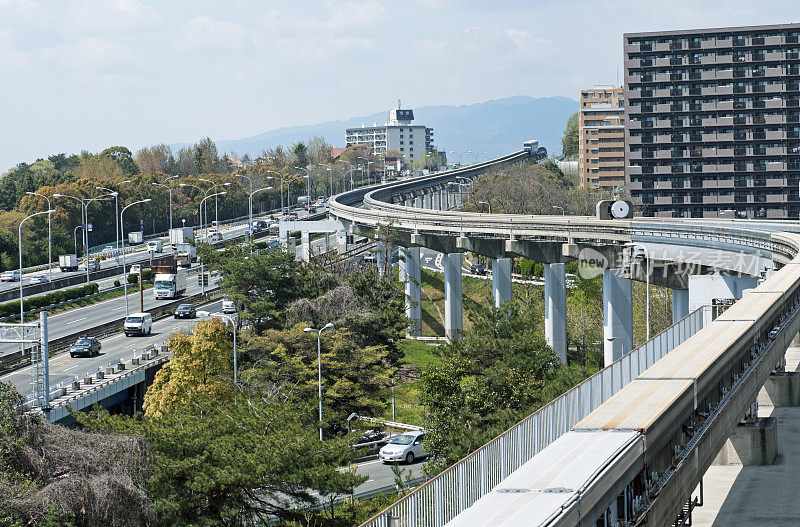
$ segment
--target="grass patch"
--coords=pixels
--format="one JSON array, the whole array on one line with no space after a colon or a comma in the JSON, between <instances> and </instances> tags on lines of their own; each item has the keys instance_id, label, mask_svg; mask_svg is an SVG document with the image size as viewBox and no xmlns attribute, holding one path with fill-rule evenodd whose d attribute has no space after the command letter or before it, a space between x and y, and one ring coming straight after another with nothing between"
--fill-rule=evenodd
<instances>
[{"instance_id":1,"label":"grass patch","mask_svg":"<svg viewBox=\"0 0 800 527\"><path fill-rule=\"evenodd\" d=\"M421 426L425 425L422 407L420 403L420 389L421 381L417 380L396 385L394 388L395 412L394 421ZM385 419L392 420L391 399L384 417Z\"/></svg>"},{"instance_id":2,"label":"grass patch","mask_svg":"<svg viewBox=\"0 0 800 527\"><path fill-rule=\"evenodd\" d=\"M440 364L441 360L437 346L432 346L424 342L410 339L405 339L400 342L398 347L403 351L404 356L400 364L411 366L417 370L420 371L432 364Z\"/></svg>"}]
</instances>

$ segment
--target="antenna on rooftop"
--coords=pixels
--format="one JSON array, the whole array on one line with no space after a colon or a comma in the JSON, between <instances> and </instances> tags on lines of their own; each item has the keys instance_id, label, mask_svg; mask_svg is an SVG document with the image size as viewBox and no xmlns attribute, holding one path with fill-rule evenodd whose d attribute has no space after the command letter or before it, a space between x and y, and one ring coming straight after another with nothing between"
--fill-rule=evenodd
<instances>
[{"instance_id":1,"label":"antenna on rooftop","mask_svg":"<svg viewBox=\"0 0 800 527\"><path fill-rule=\"evenodd\" d=\"M401 101L402 100L398 99L397 108L400 109L401 107Z\"/></svg>"}]
</instances>

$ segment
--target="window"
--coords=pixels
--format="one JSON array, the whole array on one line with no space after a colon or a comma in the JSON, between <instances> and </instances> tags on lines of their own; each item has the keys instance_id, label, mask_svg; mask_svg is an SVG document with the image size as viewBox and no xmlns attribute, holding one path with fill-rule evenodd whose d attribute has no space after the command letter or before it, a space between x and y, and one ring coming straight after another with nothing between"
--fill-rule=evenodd
<instances>
[{"instance_id":1,"label":"window","mask_svg":"<svg viewBox=\"0 0 800 527\"><path fill-rule=\"evenodd\" d=\"M404 150L404 148L402 147L400 147L400 151L403 152Z\"/></svg>"}]
</instances>

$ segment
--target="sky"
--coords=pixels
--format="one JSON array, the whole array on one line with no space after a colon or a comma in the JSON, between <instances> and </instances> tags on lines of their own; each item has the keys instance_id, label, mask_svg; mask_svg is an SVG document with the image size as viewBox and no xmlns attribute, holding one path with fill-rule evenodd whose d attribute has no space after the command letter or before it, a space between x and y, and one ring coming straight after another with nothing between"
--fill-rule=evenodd
<instances>
[{"instance_id":1,"label":"sky","mask_svg":"<svg viewBox=\"0 0 800 527\"><path fill-rule=\"evenodd\" d=\"M473 103L515 95L564 96L576 99L580 89L596 84L614 84L622 75L622 33L629 32L800 22L800 3L795 0L491 0L340 0L247 1L171 0L0 0L0 172L23 161L62 152L99 151L111 145L125 145L132 149L156 143L192 142L200 138L238 139L281 127L350 118L388 109L401 100L404 107Z\"/></svg>"}]
</instances>

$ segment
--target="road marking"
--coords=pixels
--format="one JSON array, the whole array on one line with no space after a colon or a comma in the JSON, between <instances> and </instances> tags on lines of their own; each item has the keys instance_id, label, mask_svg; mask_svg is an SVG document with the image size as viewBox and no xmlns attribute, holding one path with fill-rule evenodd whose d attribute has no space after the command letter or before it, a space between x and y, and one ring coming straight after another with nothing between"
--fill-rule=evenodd
<instances>
[{"instance_id":1,"label":"road marking","mask_svg":"<svg viewBox=\"0 0 800 527\"><path fill-rule=\"evenodd\" d=\"M355 465L359 467L373 464L382 463L382 461L380 460L377 460L373 461L365 462Z\"/></svg>"},{"instance_id":2,"label":"road marking","mask_svg":"<svg viewBox=\"0 0 800 527\"><path fill-rule=\"evenodd\" d=\"M74 323L82 321L87 319L89 317L82 317L66 323L69 325L74 324Z\"/></svg>"}]
</instances>

